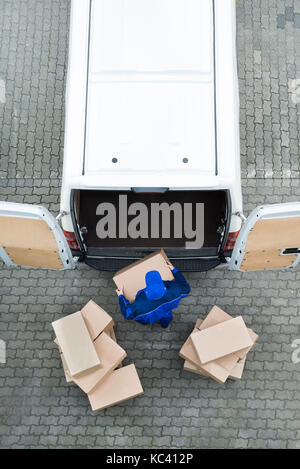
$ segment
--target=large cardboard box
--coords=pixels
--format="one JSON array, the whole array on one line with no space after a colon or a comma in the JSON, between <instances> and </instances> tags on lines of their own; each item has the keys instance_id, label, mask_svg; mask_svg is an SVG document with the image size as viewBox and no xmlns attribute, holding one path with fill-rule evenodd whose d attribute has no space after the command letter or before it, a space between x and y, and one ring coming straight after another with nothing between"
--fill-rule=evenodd
<instances>
[{"instance_id":1,"label":"large cardboard box","mask_svg":"<svg viewBox=\"0 0 300 469\"><path fill-rule=\"evenodd\" d=\"M185 361L184 368L185 370L211 377L212 378L221 383L225 382L227 378L234 379L241 379L245 363L246 356L251 347L247 347L241 351L236 352L204 365L201 365L199 358L189 336L187 340L180 350L179 354ZM195 328L192 333L208 328L233 318L233 317L216 306L214 306L204 320L198 319L196 323ZM248 332L254 344L259 336L248 327Z\"/></svg>"},{"instance_id":2,"label":"large cardboard box","mask_svg":"<svg viewBox=\"0 0 300 469\"><path fill-rule=\"evenodd\" d=\"M114 323L112 317L102 308L96 304L92 299L82 308L81 313L85 322L88 330L93 341L104 331L108 332L112 327L113 329Z\"/></svg>"},{"instance_id":3,"label":"large cardboard box","mask_svg":"<svg viewBox=\"0 0 300 469\"><path fill-rule=\"evenodd\" d=\"M70 377L83 391L87 393L91 392L93 388L103 382L124 359L127 355L123 348L121 347L104 332L94 341L95 349L101 361L102 367L83 373L78 377Z\"/></svg>"},{"instance_id":4,"label":"large cardboard box","mask_svg":"<svg viewBox=\"0 0 300 469\"><path fill-rule=\"evenodd\" d=\"M58 342L57 338L56 337L54 341L57 346L59 350L60 356L61 359L64 372L66 381L68 383L72 383L73 381L71 377L70 376L68 368L64 357L61 349Z\"/></svg>"},{"instance_id":5,"label":"large cardboard box","mask_svg":"<svg viewBox=\"0 0 300 469\"><path fill-rule=\"evenodd\" d=\"M209 376L221 384L225 382L229 376L231 371L238 362L238 357L233 354L227 356L203 365L202 365L194 347L190 335L187 340L182 347L179 354L183 359L187 361L197 369L197 371ZM202 326L203 322L198 319L196 323L196 326L192 333L199 331L200 323Z\"/></svg>"},{"instance_id":6,"label":"large cardboard box","mask_svg":"<svg viewBox=\"0 0 300 469\"><path fill-rule=\"evenodd\" d=\"M228 377L230 379L234 380L238 380L242 378L242 376L245 364L245 360L240 360L231 371ZM205 372L203 368L199 367L198 367L189 361L185 359L184 366L184 370L187 371L202 375L208 377L212 377L212 376ZM214 379L222 384L220 380L214 378Z\"/></svg>"},{"instance_id":7,"label":"large cardboard box","mask_svg":"<svg viewBox=\"0 0 300 469\"><path fill-rule=\"evenodd\" d=\"M96 386L88 395L92 410L100 410L106 408L142 394L143 394L143 389L134 364L132 364L118 369L111 373L108 378L104 380L101 384Z\"/></svg>"},{"instance_id":8,"label":"large cardboard box","mask_svg":"<svg viewBox=\"0 0 300 469\"><path fill-rule=\"evenodd\" d=\"M227 313L217 306L214 306L208 314L206 318L204 319L199 327L200 330L203 330L207 328L228 320L233 319L233 317ZM247 354L258 338L258 336L252 329L248 328L248 332L253 342L252 346L246 348L242 350L235 352L239 359L244 360Z\"/></svg>"},{"instance_id":9,"label":"large cardboard box","mask_svg":"<svg viewBox=\"0 0 300 469\"><path fill-rule=\"evenodd\" d=\"M192 363L187 360L185 360L184 363L184 370L187 371L197 374L199 374L206 377L210 377L209 376L208 374L204 372L204 370L198 367Z\"/></svg>"},{"instance_id":10,"label":"large cardboard box","mask_svg":"<svg viewBox=\"0 0 300 469\"><path fill-rule=\"evenodd\" d=\"M53 322L52 323L53 328L65 359L66 363L71 375L75 377L81 373L95 367L99 367L101 363L84 320L80 312L76 312Z\"/></svg>"},{"instance_id":11,"label":"large cardboard box","mask_svg":"<svg viewBox=\"0 0 300 469\"><path fill-rule=\"evenodd\" d=\"M183 349L179 355L186 360L190 364L198 370L196 371L212 378L218 382L218 383L223 384L228 378L232 370L238 362L238 358L232 355L219 359L203 365L200 364L198 357L195 357L195 351L192 352L193 346L190 340L188 344L188 348ZM198 359L198 361L195 360Z\"/></svg>"},{"instance_id":12,"label":"large cardboard box","mask_svg":"<svg viewBox=\"0 0 300 469\"><path fill-rule=\"evenodd\" d=\"M113 278L116 285L119 289L123 289L124 295L130 302L134 301L138 291L146 287L145 278L146 273L153 270L157 270L160 274L163 280L173 280L174 278L172 272L167 266L168 258L163 250L158 250L142 259L122 269L115 274Z\"/></svg>"},{"instance_id":13,"label":"large cardboard box","mask_svg":"<svg viewBox=\"0 0 300 469\"><path fill-rule=\"evenodd\" d=\"M217 359L228 355L247 347L251 347L253 343L242 317L237 317L208 328L196 332L191 335L191 339L201 364L205 364Z\"/></svg>"},{"instance_id":14,"label":"large cardboard box","mask_svg":"<svg viewBox=\"0 0 300 469\"><path fill-rule=\"evenodd\" d=\"M183 345L179 352L179 356L185 360L187 360L194 364L196 366L201 366L201 364L191 340L190 336L189 336L186 341ZM200 330L199 327L203 320L199 318L198 318L196 322L195 328L193 329L192 333L196 332Z\"/></svg>"},{"instance_id":15,"label":"large cardboard box","mask_svg":"<svg viewBox=\"0 0 300 469\"><path fill-rule=\"evenodd\" d=\"M194 364L196 366L201 366L201 364L191 340L190 336L189 336L186 341L181 348L179 352L179 355L182 359L187 360ZM197 332L198 329L195 328L192 332L192 333Z\"/></svg>"}]
</instances>

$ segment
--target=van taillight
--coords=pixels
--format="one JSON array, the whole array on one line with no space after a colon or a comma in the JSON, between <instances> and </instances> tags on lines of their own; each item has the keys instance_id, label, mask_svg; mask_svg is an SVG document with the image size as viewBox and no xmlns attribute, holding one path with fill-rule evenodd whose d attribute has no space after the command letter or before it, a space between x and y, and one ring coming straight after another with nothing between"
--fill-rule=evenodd
<instances>
[{"instance_id":1,"label":"van taillight","mask_svg":"<svg viewBox=\"0 0 300 469\"><path fill-rule=\"evenodd\" d=\"M75 233L73 232L63 230L68 244L71 249L76 250L80 250L80 249L78 245L76 240Z\"/></svg>"},{"instance_id":2,"label":"van taillight","mask_svg":"<svg viewBox=\"0 0 300 469\"><path fill-rule=\"evenodd\" d=\"M232 251L235 245L239 232L240 231L235 231L237 232L229 232L228 235L226 245L224 249L224 251Z\"/></svg>"}]
</instances>

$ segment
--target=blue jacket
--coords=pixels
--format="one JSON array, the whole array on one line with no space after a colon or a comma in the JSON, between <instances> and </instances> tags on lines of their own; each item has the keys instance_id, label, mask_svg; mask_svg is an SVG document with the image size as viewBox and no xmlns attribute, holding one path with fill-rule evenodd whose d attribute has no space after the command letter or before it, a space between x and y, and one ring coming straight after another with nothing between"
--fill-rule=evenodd
<instances>
[{"instance_id":1,"label":"blue jacket","mask_svg":"<svg viewBox=\"0 0 300 469\"><path fill-rule=\"evenodd\" d=\"M190 291L190 287L183 275L179 272L177 268L172 269L174 280L163 282L166 288L166 292L161 299L153 300L149 300L146 296L145 289L140 290L136 295L135 301L131 303L122 295L119 296L119 302L122 314L127 319L132 319L145 324L151 324L158 320L160 320L165 317L172 319L172 309L177 307L181 299L188 295Z\"/></svg>"}]
</instances>

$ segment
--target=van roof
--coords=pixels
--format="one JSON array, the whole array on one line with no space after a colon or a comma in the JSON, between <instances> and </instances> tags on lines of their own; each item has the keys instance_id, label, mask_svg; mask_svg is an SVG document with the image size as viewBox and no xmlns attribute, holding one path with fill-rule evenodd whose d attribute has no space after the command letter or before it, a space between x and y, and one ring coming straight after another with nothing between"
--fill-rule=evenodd
<instances>
[{"instance_id":1,"label":"van roof","mask_svg":"<svg viewBox=\"0 0 300 469\"><path fill-rule=\"evenodd\" d=\"M91 2L89 29L89 52L83 174L92 175L110 173L122 173L127 170L186 173L193 172L214 176L217 172L215 122L214 49L214 25L213 4L212 0L190 0L186 2L181 0L149 1L145 0L115 1L98 0Z\"/></svg>"}]
</instances>

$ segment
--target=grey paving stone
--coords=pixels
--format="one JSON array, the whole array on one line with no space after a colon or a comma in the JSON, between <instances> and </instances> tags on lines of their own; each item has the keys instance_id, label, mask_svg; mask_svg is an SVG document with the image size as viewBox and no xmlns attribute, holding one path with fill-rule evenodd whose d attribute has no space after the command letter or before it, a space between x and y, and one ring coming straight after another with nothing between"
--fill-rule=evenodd
<instances>
[{"instance_id":1,"label":"grey paving stone","mask_svg":"<svg viewBox=\"0 0 300 469\"><path fill-rule=\"evenodd\" d=\"M285 15L281 14L277 16L277 28L284 29L285 27L286 22L286 18Z\"/></svg>"},{"instance_id":2,"label":"grey paving stone","mask_svg":"<svg viewBox=\"0 0 300 469\"><path fill-rule=\"evenodd\" d=\"M300 28L300 14L298 13L297 12L294 16L294 24L296 28Z\"/></svg>"},{"instance_id":3,"label":"grey paving stone","mask_svg":"<svg viewBox=\"0 0 300 469\"><path fill-rule=\"evenodd\" d=\"M287 21L293 21L294 19L294 10L293 6L289 7L285 7L285 17Z\"/></svg>"}]
</instances>

